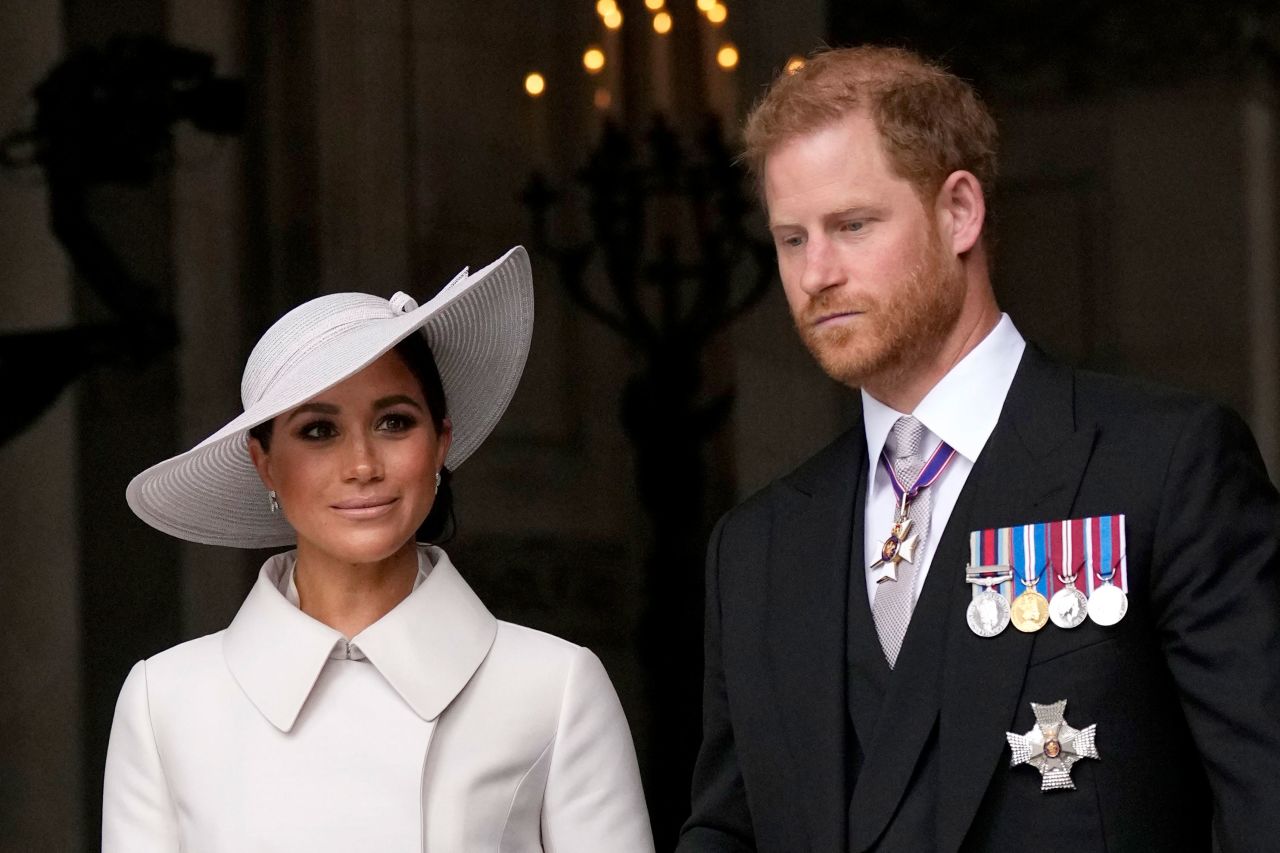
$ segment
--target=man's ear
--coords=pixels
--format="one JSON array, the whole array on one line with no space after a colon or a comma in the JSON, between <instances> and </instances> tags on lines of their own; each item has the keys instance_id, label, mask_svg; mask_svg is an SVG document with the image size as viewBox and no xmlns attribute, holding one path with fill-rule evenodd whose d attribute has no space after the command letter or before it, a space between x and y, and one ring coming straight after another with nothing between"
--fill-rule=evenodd
<instances>
[{"instance_id":1,"label":"man's ear","mask_svg":"<svg viewBox=\"0 0 1280 853\"><path fill-rule=\"evenodd\" d=\"M264 486L269 490L274 490L273 480L270 474L269 461L269 455L257 438L250 436L247 443L251 460Z\"/></svg>"},{"instance_id":2,"label":"man's ear","mask_svg":"<svg viewBox=\"0 0 1280 853\"><path fill-rule=\"evenodd\" d=\"M985 221L985 199L983 189L976 176L964 169L951 173L937 194L935 209L940 236L956 256L966 254L979 242Z\"/></svg>"}]
</instances>

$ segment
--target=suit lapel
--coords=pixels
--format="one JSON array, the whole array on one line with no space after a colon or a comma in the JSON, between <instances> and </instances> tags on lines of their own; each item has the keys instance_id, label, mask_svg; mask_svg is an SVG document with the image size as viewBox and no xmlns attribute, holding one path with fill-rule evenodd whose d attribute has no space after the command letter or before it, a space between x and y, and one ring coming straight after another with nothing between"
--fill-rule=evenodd
<instances>
[{"instance_id":1,"label":"suit lapel","mask_svg":"<svg viewBox=\"0 0 1280 853\"><path fill-rule=\"evenodd\" d=\"M997 426L974 466L943 533L913 615L850 808L853 821L848 843L852 851L866 850L882 834L902 797L936 720L940 727L940 778L947 781L939 796L939 838L943 851L958 848L1005 745L1004 733L1013 716L1034 637L1009 629L994 639L980 639L968 630L965 612L970 593L963 571L968 559L969 530L1067 517L1094 442L1094 428L1075 429L1070 371L1055 366L1028 346L1007 397Z\"/></svg>"},{"instance_id":2,"label":"suit lapel","mask_svg":"<svg viewBox=\"0 0 1280 853\"><path fill-rule=\"evenodd\" d=\"M1096 426L1076 423L1072 371L1051 363L1038 351L1028 347L996 428L966 489L974 492L965 531L1068 518L1094 445ZM1009 628L996 638L979 638L968 629L964 608L956 606L947 615L948 648L940 722L940 776L947 781L947 796L939 799L939 850L958 850L1006 748L1005 734L1014 718L1035 636ZM956 566L952 582L961 601L967 602L971 594Z\"/></svg>"},{"instance_id":3,"label":"suit lapel","mask_svg":"<svg viewBox=\"0 0 1280 853\"><path fill-rule=\"evenodd\" d=\"M768 594L765 621L766 650L777 693L780 723L798 771L793 783L808 819L811 850L820 851L842 849L845 840L848 801L845 684L845 605L849 580L850 550L856 518L860 518L866 471L865 441L860 423L781 484L768 555Z\"/></svg>"}]
</instances>

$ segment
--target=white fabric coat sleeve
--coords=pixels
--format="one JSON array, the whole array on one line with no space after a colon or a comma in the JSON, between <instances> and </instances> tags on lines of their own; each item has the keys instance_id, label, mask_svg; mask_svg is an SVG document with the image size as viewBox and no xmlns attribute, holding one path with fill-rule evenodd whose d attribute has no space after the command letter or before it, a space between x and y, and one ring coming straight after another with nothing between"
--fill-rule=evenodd
<instances>
[{"instance_id":1,"label":"white fabric coat sleeve","mask_svg":"<svg viewBox=\"0 0 1280 853\"><path fill-rule=\"evenodd\" d=\"M654 846L634 749L625 715L607 674L595 654L581 647L575 654L566 683L544 797L542 820L543 848L550 853L594 853L652 853Z\"/></svg>"},{"instance_id":2,"label":"white fabric coat sleeve","mask_svg":"<svg viewBox=\"0 0 1280 853\"><path fill-rule=\"evenodd\" d=\"M140 661L133 667L122 688L116 707L106 760L103 799L102 853L178 853L180 844L176 814L165 777L151 723L145 662Z\"/></svg>"}]
</instances>

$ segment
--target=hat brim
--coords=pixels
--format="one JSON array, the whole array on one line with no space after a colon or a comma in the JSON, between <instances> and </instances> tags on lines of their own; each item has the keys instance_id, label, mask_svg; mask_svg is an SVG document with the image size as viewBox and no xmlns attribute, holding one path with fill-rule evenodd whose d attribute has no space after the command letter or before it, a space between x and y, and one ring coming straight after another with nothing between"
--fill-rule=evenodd
<instances>
[{"instance_id":1,"label":"hat brim","mask_svg":"<svg viewBox=\"0 0 1280 853\"><path fill-rule=\"evenodd\" d=\"M248 430L290 410L364 369L414 332L422 332L432 348L447 398L454 437L445 464L455 471L491 433L512 399L527 359L533 325L533 290L529 258L519 245L484 268L443 290L421 308L349 331L320 346L273 388L272 393L190 450L152 466L135 477L125 491L129 506L147 524L189 542L245 548L276 547L296 543L296 533L280 513L272 513L260 480L248 452Z\"/></svg>"}]
</instances>

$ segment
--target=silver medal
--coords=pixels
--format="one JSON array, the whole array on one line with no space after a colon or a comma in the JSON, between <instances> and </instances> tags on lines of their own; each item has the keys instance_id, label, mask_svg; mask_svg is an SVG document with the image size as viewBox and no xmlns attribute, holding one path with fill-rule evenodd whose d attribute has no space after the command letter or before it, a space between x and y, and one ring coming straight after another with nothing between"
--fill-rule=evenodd
<instances>
[{"instance_id":1,"label":"silver medal","mask_svg":"<svg viewBox=\"0 0 1280 853\"><path fill-rule=\"evenodd\" d=\"M1058 627L1068 629L1077 627L1085 621L1089 607L1087 597L1072 585L1060 589L1051 597L1049 604L1049 618Z\"/></svg>"},{"instance_id":2,"label":"silver medal","mask_svg":"<svg viewBox=\"0 0 1280 853\"><path fill-rule=\"evenodd\" d=\"M972 631L980 637L993 637L1001 633L1010 624L1010 608L1007 598L988 587L972 599L967 609L967 622Z\"/></svg>"},{"instance_id":3,"label":"silver medal","mask_svg":"<svg viewBox=\"0 0 1280 853\"><path fill-rule=\"evenodd\" d=\"M1095 588L1088 600L1087 608L1088 618L1100 626L1111 626L1116 624L1123 618L1127 611L1127 596L1119 587L1108 581Z\"/></svg>"}]
</instances>

